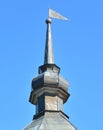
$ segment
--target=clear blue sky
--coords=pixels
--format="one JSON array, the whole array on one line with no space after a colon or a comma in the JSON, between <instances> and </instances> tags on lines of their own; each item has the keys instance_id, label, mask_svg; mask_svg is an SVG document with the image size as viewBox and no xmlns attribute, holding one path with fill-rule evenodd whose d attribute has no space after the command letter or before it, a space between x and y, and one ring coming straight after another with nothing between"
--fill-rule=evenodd
<instances>
[{"instance_id":1,"label":"clear blue sky","mask_svg":"<svg viewBox=\"0 0 103 130\"><path fill-rule=\"evenodd\" d=\"M70 84L69 91L71 95L68 101L64 106L64 112L70 117L70 121L80 130L103 130L103 65L103 0L85 0L87 1L79 0L75 1L65 0L25 0L1 0L0 3L0 87L0 130L22 130L27 124L31 122L32 117L35 113L35 107L28 102L29 96L31 89L31 82L32 78L38 74L38 66L43 64L45 40L46 27L45 20L48 14L48 7L49 7L62 14L70 19L69 21L62 21L54 19L52 23L52 33L55 61L56 64L61 67L61 75L68 79Z\"/></svg>"}]
</instances>

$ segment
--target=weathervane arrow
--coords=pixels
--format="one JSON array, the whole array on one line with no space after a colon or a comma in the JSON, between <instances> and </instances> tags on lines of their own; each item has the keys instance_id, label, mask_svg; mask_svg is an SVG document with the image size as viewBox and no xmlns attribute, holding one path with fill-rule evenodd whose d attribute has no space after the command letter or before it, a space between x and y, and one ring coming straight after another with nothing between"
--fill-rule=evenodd
<instances>
[{"instance_id":1,"label":"weathervane arrow","mask_svg":"<svg viewBox=\"0 0 103 130\"><path fill-rule=\"evenodd\" d=\"M67 20L69 19L65 17L55 11L51 9L49 9L49 18L55 18L63 20Z\"/></svg>"}]
</instances>

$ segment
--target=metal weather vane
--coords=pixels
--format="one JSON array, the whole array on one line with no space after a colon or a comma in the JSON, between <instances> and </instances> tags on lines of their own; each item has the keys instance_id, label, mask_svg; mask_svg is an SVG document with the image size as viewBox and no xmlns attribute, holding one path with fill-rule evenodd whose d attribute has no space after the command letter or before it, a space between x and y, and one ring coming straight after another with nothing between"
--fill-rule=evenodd
<instances>
[{"instance_id":1,"label":"metal weather vane","mask_svg":"<svg viewBox=\"0 0 103 130\"><path fill-rule=\"evenodd\" d=\"M65 17L53 10L49 8L49 16L47 17L51 18L55 18L63 20L67 20L69 19Z\"/></svg>"},{"instance_id":2,"label":"metal weather vane","mask_svg":"<svg viewBox=\"0 0 103 130\"><path fill-rule=\"evenodd\" d=\"M52 21L50 20L53 18L55 18L63 20L68 20L68 19L55 11L51 9L49 9L48 19L46 20L47 26L46 38L45 53L44 60L44 64L54 64L54 56L52 42L51 26Z\"/></svg>"}]
</instances>

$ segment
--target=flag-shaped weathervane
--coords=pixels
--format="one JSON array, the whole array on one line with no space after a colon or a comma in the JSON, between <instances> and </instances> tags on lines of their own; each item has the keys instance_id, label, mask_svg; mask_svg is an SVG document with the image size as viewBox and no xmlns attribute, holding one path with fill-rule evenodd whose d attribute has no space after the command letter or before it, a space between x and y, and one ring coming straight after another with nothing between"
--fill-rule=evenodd
<instances>
[{"instance_id":1,"label":"flag-shaped weathervane","mask_svg":"<svg viewBox=\"0 0 103 130\"><path fill-rule=\"evenodd\" d=\"M67 20L69 19L65 17L55 11L51 9L49 9L49 18L55 18L63 20Z\"/></svg>"}]
</instances>

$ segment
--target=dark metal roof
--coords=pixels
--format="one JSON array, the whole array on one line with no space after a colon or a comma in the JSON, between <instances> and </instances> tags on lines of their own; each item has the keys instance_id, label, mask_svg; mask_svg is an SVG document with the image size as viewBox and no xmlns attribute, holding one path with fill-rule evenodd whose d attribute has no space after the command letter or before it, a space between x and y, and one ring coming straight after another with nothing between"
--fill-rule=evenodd
<instances>
[{"instance_id":1,"label":"dark metal roof","mask_svg":"<svg viewBox=\"0 0 103 130\"><path fill-rule=\"evenodd\" d=\"M33 120L26 128L23 129L25 130L76 130L76 129L70 122L69 120L68 122L68 118L60 112L46 112L45 115L42 116L37 119Z\"/></svg>"}]
</instances>

